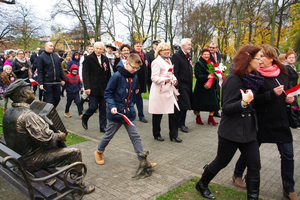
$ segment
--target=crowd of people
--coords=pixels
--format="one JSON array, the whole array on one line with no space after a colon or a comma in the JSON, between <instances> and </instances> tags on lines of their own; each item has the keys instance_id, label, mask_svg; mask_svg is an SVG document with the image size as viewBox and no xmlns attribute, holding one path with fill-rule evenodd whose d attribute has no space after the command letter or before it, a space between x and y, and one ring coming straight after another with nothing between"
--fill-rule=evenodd
<instances>
[{"instance_id":1,"label":"crowd of people","mask_svg":"<svg viewBox=\"0 0 300 200\"><path fill-rule=\"evenodd\" d=\"M148 111L152 116L152 133L155 140L161 142L165 140L161 132L161 122L163 114L168 114L169 140L179 143L184 141L177 136L179 128L182 132L189 132L186 122L187 110L193 110L196 116L196 124L205 125L200 115L201 111L209 112L207 124L218 125L218 147L216 157L212 162L204 166L204 171L200 180L196 185L196 189L205 197L211 199L215 198L209 189L209 182L231 161L238 148L242 154L236 164L232 179L237 187L246 188L248 199L258 199L260 182L260 161L259 146L263 143L276 143L281 159L281 170L283 190L283 195L292 200L299 200L294 190L295 183L294 178L293 139L288 120L286 109L287 103L298 107L297 97L286 96L285 91L297 85L299 76L295 66L296 56L295 52L288 52L279 56L273 47L269 45L256 46L248 45L241 47L234 57L234 63L230 69L230 73L221 87L217 76L210 72L210 66L221 63L221 55L218 51L218 44L211 42L208 48L202 49L200 56L194 67L191 56L192 41L188 38L183 38L179 48L174 49L175 54L171 55L171 46L167 43L156 40L152 41L152 50L146 53L143 49L143 43L139 41L135 42L132 49L127 43L118 48L112 43L95 42L93 46L88 46L85 52L72 51L65 54L63 59L54 52L53 42L46 42L43 49L37 49L35 54L29 57L25 50L18 50L15 57L13 52L8 55L6 59L2 59L3 67L1 77L0 97L2 98L9 85L18 79L22 79L28 82L33 78L38 81L38 88L32 88L34 92L39 88L39 99L57 106L66 91L67 101L65 108L64 116L68 118L73 116L68 112L72 102L75 102L84 129L88 130L88 121L95 113L99 112L99 130L104 133L95 152L95 160L97 164L104 165L104 150L120 127L124 124L139 160L139 154L143 152L143 145L136 126L136 118L143 123L148 123L144 113L142 93L149 92L149 104ZM243 180L243 172L247 167L246 184ZM88 100L88 108L84 110L82 105ZM7 108L7 97L4 101L4 113ZM213 81L211 86L206 85L209 78ZM221 117L220 124L213 117ZM193 76L197 80L193 89ZM151 163L151 167L156 167L156 163Z\"/></svg>"}]
</instances>

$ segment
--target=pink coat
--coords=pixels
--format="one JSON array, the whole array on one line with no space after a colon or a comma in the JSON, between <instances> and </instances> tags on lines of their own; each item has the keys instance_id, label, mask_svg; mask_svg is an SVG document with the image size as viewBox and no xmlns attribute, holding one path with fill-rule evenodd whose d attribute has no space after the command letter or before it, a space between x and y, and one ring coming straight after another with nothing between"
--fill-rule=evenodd
<instances>
[{"instance_id":1,"label":"pink coat","mask_svg":"<svg viewBox=\"0 0 300 200\"><path fill-rule=\"evenodd\" d=\"M171 64L169 64L160 56L159 56L152 62L151 66L151 70L152 72L151 77L152 83L149 96L149 107L148 112L151 114L167 114L174 113L174 104L178 106L176 98L177 99L176 95L178 95L178 93L173 84L177 80L173 73L173 66L170 59L169 60ZM166 78L167 79L171 79L170 83L165 83Z\"/></svg>"},{"instance_id":2,"label":"pink coat","mask_svg":"<svg viewBox=\"0 0 300 200\"><path fill-rule=\"evenodd\" d=\"M6 60L3 65L3 66L8 65L12 66L11 62L7 59Z\"/></svg>"}]
</instances>

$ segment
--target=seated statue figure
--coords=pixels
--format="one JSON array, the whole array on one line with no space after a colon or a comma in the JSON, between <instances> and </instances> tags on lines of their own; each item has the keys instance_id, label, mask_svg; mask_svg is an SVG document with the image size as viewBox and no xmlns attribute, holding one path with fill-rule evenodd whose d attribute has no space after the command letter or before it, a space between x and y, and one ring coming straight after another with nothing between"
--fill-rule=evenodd
<instances>
[{"instance_id":1,"label":"seated statue figure","mask_svg":"<svg viewBox=\"0 0 300 200\"><path fill-rule=\"evenodd\" d=\"M4 138L7 146L16 152L21 155L28 169L26 170L34 172L44 168L55 167L61 167L76 162L82 162L82 155L80 149L76 148L63 147L59 147L57 143L64 143L66 140L66 133L61 132L57 133L50 129L48 124L38 115L30 109L30 104L34 101L35 97L25 81L20 78L8 87L4 95L4 98L10 98L13 102L11 107L5 113L3 119L3 128ZM95 190L94 186L84 186L83 190L85 194L91 193Z\"/></svg>"}]
</instances>

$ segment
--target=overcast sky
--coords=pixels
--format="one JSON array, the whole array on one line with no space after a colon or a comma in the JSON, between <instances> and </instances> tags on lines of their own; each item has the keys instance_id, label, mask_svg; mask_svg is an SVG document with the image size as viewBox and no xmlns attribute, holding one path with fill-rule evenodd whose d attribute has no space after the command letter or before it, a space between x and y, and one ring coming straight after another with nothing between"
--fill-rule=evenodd
<instances>
[{"instance_id":1,"label":"overcast sky","mask_svg":"<svg viewBox=\"0 0 300 200\"><path fill-rule=\"evenodd\" d=\"M44 19L50 19L51 13L52 8L56 1L57 0L16 0L16 3L23 3L21 4L30 6L35 13L38 18L43 20ZM61 15L58 17L56 17L55 21L56 22L52 24L58 23L62 25L64 27L68 28L72 27L70 25L69 27L70 21L68 18ZM49 23L45 23L45 35L51 35L51 31L50 30L51 24ZM12 6L16 6L14 5L9 5Z\"/></svg>"}]
</instances>

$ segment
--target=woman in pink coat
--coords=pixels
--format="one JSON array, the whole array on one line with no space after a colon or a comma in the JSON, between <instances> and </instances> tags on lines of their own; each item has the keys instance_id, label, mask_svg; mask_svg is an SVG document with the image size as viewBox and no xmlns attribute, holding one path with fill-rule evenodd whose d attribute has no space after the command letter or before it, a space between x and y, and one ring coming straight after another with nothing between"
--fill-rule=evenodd
<instances>
[{"instance_id":1,"label":"woman in pink coat","mask_svg":"<svg viewBox=\"0 0 300 200\"><path fill-rule=\"evenodd\" d=\"M171 141L182 142L182 141L178 136L178 129L174 121L174 105L179 109L177 102L177 97L178 93L174 86L177 84L177 80L173 73L173 65L169 57L170 55L170 45L164 42L163 42L158 45L155 54L156 59L152 62L151 67L152 74L151 75L152 84L151 86L149 98L149 113L153 114L152 121L152 126L154 139L158 141L164 141L164 138L161 137L161 130L160 125L163 114L168 114L169 120L169 136Z\"/></svg>"}]
</instances>

